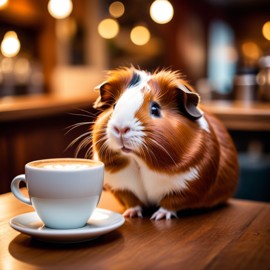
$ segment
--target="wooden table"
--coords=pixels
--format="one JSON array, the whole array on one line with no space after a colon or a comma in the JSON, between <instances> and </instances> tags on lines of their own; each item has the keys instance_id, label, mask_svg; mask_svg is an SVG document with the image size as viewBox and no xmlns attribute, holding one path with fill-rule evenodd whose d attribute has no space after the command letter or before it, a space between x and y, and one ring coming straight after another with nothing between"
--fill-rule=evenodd
<instances>
[{"instance_id":1,"label":"wooden table","mask_svg":"<svg viewBox=\"0 0 270 270\"><path fill-rule=\"evenodd\" d=\"M8 223L9 219L21 213L33 211L31 207L24 205L15 199L11 193L7 193L0 196L0 269L6 270L17 269L129 269L181 269L185 270L212 269L229 269L246 270L253 269L257 270L270 269L270 204L231 199L228 205L211 211L183 213L179 219L155 221L150 221L148 217L127 219L124 225L116 230L91 241L79 244L59 245L44 243L22 234L12 229ZM108 193L104 192L99 207L111 209L118 212L123 211L121 207Z\"/></svg>"}]
</instances>

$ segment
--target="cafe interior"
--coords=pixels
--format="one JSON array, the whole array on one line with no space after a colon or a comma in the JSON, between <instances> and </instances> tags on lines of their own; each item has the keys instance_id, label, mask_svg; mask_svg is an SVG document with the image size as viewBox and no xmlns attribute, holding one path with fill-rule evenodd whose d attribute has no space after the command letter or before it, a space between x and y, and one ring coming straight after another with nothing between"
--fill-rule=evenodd
<instances>
[{"instance_id":1,"label":"cafe interior","mask_svg":"<svg viewBox=\"0 0 270 270\"><path fill-rule=\"evenodd\" d=\"M131 66L150 71L163 68L180 71L199 94L202 106L221 120L229 131L237 148L240 167L239 185L235 197L258 201L270 201L270 0L264 0L123 0L39 0L0 0L0 194L10 192L10 183L15 176L24 172L24 165L29 161L46 158L69 157L85 157L91 144L79 144L88 133L91 125L98 113L92 106L99 94L94 88L105 80L107 71L122 66Z\"/></svg>"}]
</instances>

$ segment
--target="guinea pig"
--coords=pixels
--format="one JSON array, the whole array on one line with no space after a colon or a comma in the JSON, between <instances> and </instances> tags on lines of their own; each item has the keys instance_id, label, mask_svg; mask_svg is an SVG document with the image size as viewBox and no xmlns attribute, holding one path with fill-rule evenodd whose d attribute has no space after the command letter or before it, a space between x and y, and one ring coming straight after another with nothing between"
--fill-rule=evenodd
<instances>
[{"instance_id":1,"label":"guinea pig","mask_svg":"<svg viewBox=\"0 0 270 270\"><path fill-rule=\"evenodd\" d=\"M162 70L151 73L131 67L124 67L108 72L107 80L98 86L100 94L93 107L101 110L92 128L93 158L102 161L105 166L105 185L126 209L123 215L127 217L142 217L144 209L157 207L150 219L170 219L177 216L177 212L186 209L210 208L224 202L233 195L237 187L238 173L238 166L237 153L232 140L225 128L214 116L202 109L199 105L199 96L178 71Z\"/></svg>"}]
</instances>

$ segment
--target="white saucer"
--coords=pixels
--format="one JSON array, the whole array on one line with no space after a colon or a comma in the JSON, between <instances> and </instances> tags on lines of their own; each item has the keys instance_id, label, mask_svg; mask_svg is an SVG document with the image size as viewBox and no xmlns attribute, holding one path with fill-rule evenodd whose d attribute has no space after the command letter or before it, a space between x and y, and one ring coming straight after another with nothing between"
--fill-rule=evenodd
<instances>
[{"instance_id":1,"label":"white saucer","mask_svg":"<svg viewBox=\"0 0 270 270\"><path fill-rule=\"evenodd\" d=\"M10 226L16 230L20 232L31 236L40 240L48 242L69 243L73 243L87 241L96 238L101 235L105 234L114 230L121 226L125 221L122 215L108 210L102 209L97 208L92 215L88 222L84 227L76 229L65 230L57 229L51 229L44 226L44 225L36 213L37 212L32 212L19 215L13 218L9 222Z\"/></svg>"}]
</instances>

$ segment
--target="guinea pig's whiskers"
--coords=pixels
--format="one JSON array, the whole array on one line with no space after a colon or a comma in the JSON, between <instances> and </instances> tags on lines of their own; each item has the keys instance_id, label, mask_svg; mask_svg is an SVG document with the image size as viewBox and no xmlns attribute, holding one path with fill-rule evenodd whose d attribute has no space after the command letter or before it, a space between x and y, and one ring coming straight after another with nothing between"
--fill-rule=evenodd
<instances>
[{"instance_id":1,"label":"guinea pig's whiskers","mask_svg":"<svg viewBox=\"0 0 270 270\"><path fill-rule=\"evenodd\" d=\"M79 108L78 111L83 112L81 113L69 113L70 115L81 116L85 117L96 118L97 116L95 113L88 111L84 109Z\"/></svg>"},{"instance_id":2,"label":"guinea pig's whiskers","mask_svg":"<svg viewBox=\"0 0 270 270\"><path fill-rule=\"evenodd\" d=\"M147 145L144 141L142 145L143 146L142 149L142 155L143 155L145 160L149 158L152 163L154 163L154 158L157 162L158 161L156 157L153 152Z\"/></svg>"},{"instance_id":3,"label":"guinea pig's whiskers","mask_svg":"<svg viewBox=\"0 0 270 270\"><path fill-rule=\"evenodd\" d=\"M99 150L99 155L102 156L104 155L104 157L106 153L111 152L109 151L108 150L108 140L105 140L102 144L102 145ZM106 157L110 162L110 155L106 155Z\"/></svg>"},{"instance_id":4,"label":"guinea pig's whiskers","mask_svg":"<svg viewBox=\"0 0 270 270\"><path fill-rule=\"evenodd\" d=\"M91 147L92 148L99 144L100 142L104 141L104 138L100 138L100 139L93 143L93 141ZM102 143L102 147L104 144L105 142L106 144L106 141ZM106 133L104 132L102 136Z\"/></svg>"},{"instance_id":5,"label":"guinea pig's whiskers","mask_svg":"<svg viewBox=\"0 0 270 270\"><path fill-rule=\"evenodd\" d=\"M92 149L90 146L89 148L86 152L84 156L84 157L89 159L92 158L92 152L93 154Z\"/></svg>"},{"instance_id":6,"label":"guinea pig's whiskers","mask_svg":"<svg viewBox=\"0 0 270 270\"><path fill-rule=\"evenodd\" d=\"M82 134L76 138L69 144L65 150L66 150L72 147L77 143L79 142L79 144L76 149L75 154L76 158L78 156L81 150L89 146L90 146L85 155L85 158L87 155L87 157L91 156L93 146L91 145L92 139L92 131L90 130ZM72 129L73 129L79 126L88 124L90 122L86 122L84 123L78 123L74 125L73 125ZM71 130L67 131L70 132ZM100 133L102 132L101 130ZM104 131L103 132L104 134Z\"/></svg>"},{"instance_id":7,"label":"guinea pig's whiskers","mask_svg":"<svg viewBox=\"0 0 270 270\"><path fill-rule=\"evenodd\" d=\"M92 144L95 145L96 145L103 141L104 141L108 140L106 138L106 129L104 128L105 129L101 129L97 132L95 133L99 135L99 139Z\"/></svg>"},{"instance_id":8,"label":"guinea pig's whiskers","mask_svg":"<svg viewBox=\"0 0 270 270\"><path fill-rule=\"evenodd\" d=\"M87 125L95 123L95 120L97 116L96 114L92 113L82 109L79 110L83 112L84 113L68 113L71 115L83 117L87 118L92 121L82 122L80 122L75 124L68 127L67 128L80 126L85 125Z\"/></svg>"},{"instance_id":9,"label":"guinea pig's whiskers","mask_svg":"<svg viewBox=\"0 0 270 270\"><path fill-rule=\"evenodd\" d=\"M173 161L176 166L177 164L173 158L167 150L159 143L154 140L155 139L150 138L151 141L155 144L166 153L169 158Z\"/></svg>"},{"instance_id":10,"label":"guinea pig's whiskers","mask_svg":"<svg viewBox=\"0 0 270 270\"><path fill-rule=\"evenodd\" d=\"M88 126L92 125L94 122L90 121L88 122L82 122L71 125L66 128L67 129L68 129L66 133L65 134L65 135L72 131L73 130L79 127L87 125Z\"/></svg>"},{"instance_id":11,"label":"guinea pig's whiskers","mask_svg":"<svg viewBox=\"0 0 270 270\"><path fill-rule=\"evenodd\" d=\"M86 132L76 138L69 144L65 150L66 150L74 146L76 143L80 142L77 148L76 147L75 156L77 157L82 148L86 147L89 143L90 144L92 137L92 133L93 132L90 131ZM83 140L81 139L83 138L84 138ZM83 141L81 141L79 140L81 140Z\"/></svg>"},{"instance_id":12,"label":"guinea pig's whiskers","mask_svg":"<svg viewBox=\"0 0 270 270\"><path fill-rule=\"evenodd\" d=\"M93 141L91 137L91 145L89 142L89 148L86 153L85 156L89 156L88 157L92 156L92 151L95 146L101 141L104 139L102 138L100 138L98 141L94 142ZM100 133L103 138L103 135L106 133L103 131L99 131L99 135Z\"/></svg>"},{"instance_id":13,"label":"guinea pig's whiskers","mask_svg":"<svg viewBox=\"0 0 270 270\"><path fill-rule=\"evenodd\" d=\"M84 138L79 145L80 149L80 150L88 147L88 149L85 154L84 157L89 158L91 156L92 152L92 147L91 145L92 137L89 136L89 137Z\"/></svg>"},{"instance_id":14,"label":"guinea pig's whiskers","mask_svg":"<svg viewBox=\"0 0 270 270\"><path fill-rule=\"evenodd\" d=\"M88 135L92 135L92 132L90 131L88 131L82 134L76 138L69 144L67 149L73 146L84 137L86 137L86 136L91 138L92 137Z\"/></svg>"},{"instance_id":15,"label":"guinea pig's whiskers","mask_svg":"<svg viewBox=\"0 0 270 270\"><path fill-rule=\"evenodd\" d=\"M69 134L71 132L75 129L86 126L88 127L86 132L82 134L76 138L66 147L65 151L72 147L76 144L79 143L78 147L77 147L75 152L75 156L78 156L79 152L90 144L92 140L92 130L91 132L89 126L93 125L97 116L97 114L83 109L76 109L80 112L78 113L68 113L71 115L88 118L89 120L90 121L85 121L77 123L76 123L65 128L66 130L65 135ZM87 150L87 154L88 156L88 152Z\"/></svg>"},{"instance_id":16,"label":"guinea pig's whiskers","mask_svg":"<svg viewBox=\"0 0 270 270\"><path fill-rule=\"evenodd\" d=\"M138 144L135 137L132 137L129 142L131 146L132 149L137 149L138 148Z\"/></svg>"},{"instance_id":17,"label":"guinea pig's whiskers","mask_svg":"<svg viewBox=\"0 0 270 270\"><path fill-rule=\"evenodd\" d=\"M89 118L91 119L91 121L80 122L69 126L65 129L69 129L68 130L66 133L66 134L73 130L74 129L78 127L85 126L83 125L88 125L88 126L93 124L94 122L95 124L95 120L92 119L95 119L96 117L96 115L95 114L90 112L83 109L79 109L77 110L84 112L82 113L68 113L71 115Z\"/></svg>"},{"instance_id":18,"label":"guinea pig's whiskers","mask_svg":"<svg viewBox=\"0 0 270 270\"><path fill-rule=\"evenodd\" d=\"M79 157L78 156L81 151L85 146L86 140L85 139L87 139L87 143L89 143L89 140L90 139L86 138L80 143L76 149L75 153L75 157Z\"/></svg>"},{"instance_id":19,"label":"guinea pig's whiskers","mask_svg":"<svg viewBox=\"0 0 270 270\"><path fill-rule=\"evenodd\" d=\"M147 153L146 149L147 150L146 144L144 143L143 142L142 147L140 153L146 161L147 157L146 153L147 155ZM151 155L149 155L150 160L152 160Z\"/></svg>"}]
</instances>

